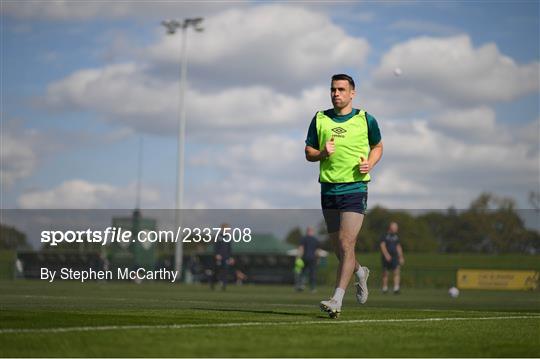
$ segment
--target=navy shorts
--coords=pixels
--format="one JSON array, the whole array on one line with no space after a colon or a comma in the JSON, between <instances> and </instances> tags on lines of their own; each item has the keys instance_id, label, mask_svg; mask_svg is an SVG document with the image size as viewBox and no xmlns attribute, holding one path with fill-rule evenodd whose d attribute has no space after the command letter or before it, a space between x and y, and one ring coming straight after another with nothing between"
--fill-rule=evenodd
<instances>
[{"instance_id":1,"label":"navy shorts","mask_svg":"<svg viewBox=\"0 0 540 359\"><path fill-rule=\"evenodd\" d=\"M384 256L381 256L383 270L394 270L399 266L399 262L397 254L396 256L392 256L390 261L387 261Z\"/></svg>"},{"instance_id":2,"label":"navy shorts","mask_svg":"<svg viewBox=\"0 0 540 359\"><path fill-rule=\"evenodd\" d=\"M365 214L367 209L367 192L358 192L356 193L338 195L321 195L321 206L323 211L323 215L327 226L328 233L333 233L339 231L340 225L340 214L343 212L354 212L362 214Z\"/></svg>"}]
</instances>

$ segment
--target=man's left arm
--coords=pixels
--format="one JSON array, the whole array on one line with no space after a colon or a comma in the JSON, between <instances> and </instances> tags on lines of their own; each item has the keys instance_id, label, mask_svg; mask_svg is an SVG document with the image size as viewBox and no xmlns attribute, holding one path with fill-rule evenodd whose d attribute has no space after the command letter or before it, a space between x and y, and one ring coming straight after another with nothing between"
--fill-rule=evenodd
<instances>
[{"instance_id":1,"label":"man's left arm","mask_svg":"<svg viewBox=\"0 0 540 359\"><path fill-rule=\"evenodd\" d=\"M399 244L397 245L397 249L399 264L402 265L403 265L405 261L404 259L403 250L401 244Z\"/></svg>"},{"instance_id":2,"label":"man's left arm","mask_svg":"<svg viewBox=\"0 0 540 359\"><path fill-rule=\"evenodd\" d=\"M379 143L373 146L370 146L371 149L367 160L365 159L361 159L360 164L360 172L363 173L369 173L375 166L378 163L382 156L383 152L383 144L381 140Z\"/></svg>"},{"instance_id":3,"label":"man's left arm","mask_svg":"<svg viewBox=\"0 0 540 359\"><path fill-rule=\"evenodd\" d=\"M367 159L361 157L359 163L359 168L361 173L368 173L372 170L382 157L383 151L383 144L381 134L376 119L372 116L366 112L366 117L368 128L368 136L370 147L370 152Z\"/></svg>"}]
</instances>

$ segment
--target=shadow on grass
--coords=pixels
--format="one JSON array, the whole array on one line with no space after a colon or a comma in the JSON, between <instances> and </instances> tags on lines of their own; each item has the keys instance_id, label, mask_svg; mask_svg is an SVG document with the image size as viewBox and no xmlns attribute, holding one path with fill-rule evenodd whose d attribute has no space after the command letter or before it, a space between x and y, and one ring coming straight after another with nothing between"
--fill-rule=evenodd
<instances>
[{"instance_id":1,"label":"shadow on grass","mask_svg":"<svg viewBox=\"0 0 540 359\"><path fill-rule=\"evenodd\" d=\"M269 314L273 315L292 316L296 316L314 318L312 317L321 318L319 315L315 316L311 313L306 313L290 312L271 310L262 310L242 309L220 308L191 308L189 309L198 310L210 311L225 312L250 313L251 314Z\"/></svg>"}]
</instances>

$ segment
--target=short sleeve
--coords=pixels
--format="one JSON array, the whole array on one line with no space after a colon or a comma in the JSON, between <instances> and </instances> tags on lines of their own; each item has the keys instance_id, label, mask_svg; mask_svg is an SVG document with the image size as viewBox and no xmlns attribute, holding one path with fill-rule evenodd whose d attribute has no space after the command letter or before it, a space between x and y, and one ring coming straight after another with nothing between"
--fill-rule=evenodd
<instances>
[{"instance_id":1,"label":"short sleeve","mask_svg":"<svg viewBox=\"0 0 540 359\"><path fill-rule=\"evenodd\" d=\"M319 143L316 125L316 116L314 116L310 124L305 142L306 145L314 148L315 149L319 149Z\"/></svg>"},{"instance_id":2,"label":"short sleeve","mask_svg":"<svg viewBox=\"0 0 540 359\"><path fill-rule=\"evenodd\" d=\"M382 138L378 124L375 118L368 113L366 111L366 116L368 128L368 138L370 146L372 146L376 145L380 142Z\"/></svg>"}]
</instances>

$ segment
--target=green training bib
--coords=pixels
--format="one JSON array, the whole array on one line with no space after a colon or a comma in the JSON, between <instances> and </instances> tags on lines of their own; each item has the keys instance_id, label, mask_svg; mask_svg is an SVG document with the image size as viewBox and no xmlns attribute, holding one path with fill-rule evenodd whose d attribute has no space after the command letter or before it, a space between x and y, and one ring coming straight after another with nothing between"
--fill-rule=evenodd
<instances>
[{"instance_id":1,"label":"green training bib","mask_svg":"<svg viewBox=\"0 0 540 359\"><path fill-rule=\"evenodd\" d=\"M367 160L370 150L366 115L364 110L360 110L359 113L342 123L337 123L327 116L321 111L317 112L316 119L316 125L319 142L319 149L324 149L327 141L334 137L335 151L332 155L320 161L320 182L331 183L347 183L371 180L369 174L360 174L359 167L360 156Z\"/></svg>"}]
</instances>

